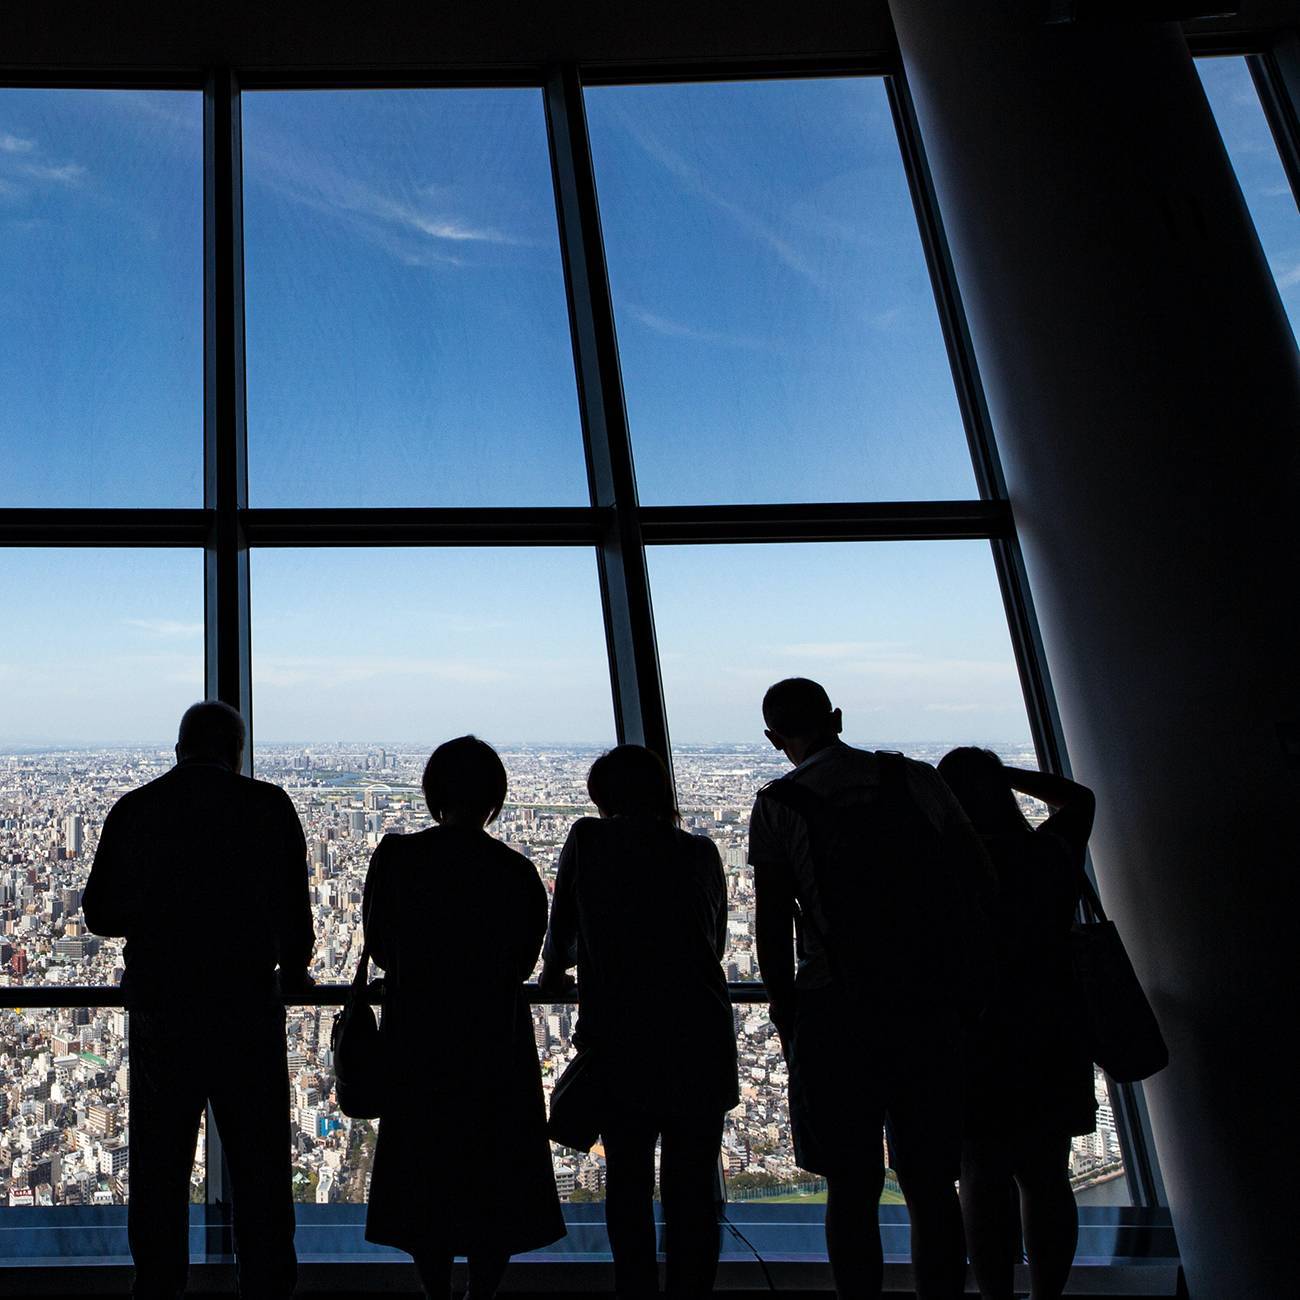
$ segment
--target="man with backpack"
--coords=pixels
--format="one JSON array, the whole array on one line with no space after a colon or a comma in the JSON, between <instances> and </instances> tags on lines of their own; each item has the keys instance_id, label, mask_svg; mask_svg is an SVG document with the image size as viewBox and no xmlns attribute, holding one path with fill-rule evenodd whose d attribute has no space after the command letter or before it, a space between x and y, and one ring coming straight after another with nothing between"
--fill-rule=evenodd
<instances>
[{"instance_id":1,"label":"man with backpack","mask_svg":"<svg viewBox=\"0 0 1300 1300\"><path fill-rule=\"evenodd\" d=\"M795 764L793 770L759 791L750 823L749 858L755 875L757 956L790 1070L789 1101L798 1165L827 1178L826 1246L840 1297L879 1296L883 1270L877 1211L885 1170L881 1127L888 1127L890 1157L908 1204L916 1288L921 1300L960 1296L965 1282L965 1248L955 1183L960 1167L962 1112L961 1032L964 1019L977 1012L989 970L984 904L995 888L991 867L966 815L932 767L890 752L860 750L841 742L842 716L819 683L796 677L771 686L762 701L767 738Z\"/></svg>"}]
</instances>

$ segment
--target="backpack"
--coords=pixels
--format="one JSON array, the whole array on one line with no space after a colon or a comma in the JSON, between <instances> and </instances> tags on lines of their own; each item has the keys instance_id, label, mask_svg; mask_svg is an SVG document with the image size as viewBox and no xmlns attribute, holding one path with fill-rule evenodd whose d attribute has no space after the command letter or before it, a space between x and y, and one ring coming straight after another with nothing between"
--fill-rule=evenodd
<instances>
[{"instance_id":1,"label":"backpack","mask_svg":"<svg viewBox=\"0 0 1300 1300\"><path fill-rule=\"evenodd\" d=\"M798 882L798 902L796 929L801 956L811 935L826 953L833 981L848 993L865 994L891 1011L940 1004L954 1007L964 1000L962 986L965 976L970 889L949 864L941 832L918 805L909 788L905 758L896 752L879 752L881 782L866 800L858 788L827 798L787 776L770 783L758 793L797 815L807 826L814 880Z\"/></svg>"}]
</instances>

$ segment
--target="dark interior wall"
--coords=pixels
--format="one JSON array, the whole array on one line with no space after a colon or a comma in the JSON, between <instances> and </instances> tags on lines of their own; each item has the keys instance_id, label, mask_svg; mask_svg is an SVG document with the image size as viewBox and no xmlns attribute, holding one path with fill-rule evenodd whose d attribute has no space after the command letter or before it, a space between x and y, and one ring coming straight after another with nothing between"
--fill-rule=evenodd
<instances>
[{"instance_id":1,"label":"dark interior wall","mask_svg":"<svg viewBox=\"0 0 1300 1300\"><path fill-rule=\"evenodd\" d=\"M800 57L815 59L861 56L894 48L888 0L380 0L365 4L347 0L10 0L0 7L0 68L70 67L95 68L239 66L244 67L410 67L532 64L571 59L589 62L688 62ZM1241 0L1234 18L1191 24L1196 31L1264 30L1297 22L1295 0Z\"/></svg>"},{"instance_id":2,"label":"dark interior wall","mask_svg":"<svg viewBox=\"0 0 1300 1300\"><path fill-rule=\"evenodd\" d=\"M892 28L884 0L802 0L797 4L773 0L728 0L724 3L701 3L696 0L559 0L415 0L360 4L337 0L238 0L160 3L156 0L89 3L81 0L7 5L0 23L0 65L165 66L398 66L529 64L575 58L591 61L652 61L858 54L892 47Z\"/></svg>"},{"instance_id":3,"label":"dark interior wall","mask_svg":"<svg viewBox=\"0 0 1300 1300\"><path fill-rule=\"evenodd\" d=\"M965 0L894 0L895 23L980 364L1074 770L1099 796L1093 853L1102 893L1169 1039L1172 1063L1146 1085L1157 1149L1192 1297L1280 1296L1294 1289L1294 1107L1282 1058L1292 1035L1300 774L1278 732L1300 725L1300 669L1292 647L1300 497L1300 359L1272 277L1182 36L1173 25L1136 25L1115 33L1044 29L1025 19L1029 0L987 0L974 20Z\"/></svg>"}]
</instances>

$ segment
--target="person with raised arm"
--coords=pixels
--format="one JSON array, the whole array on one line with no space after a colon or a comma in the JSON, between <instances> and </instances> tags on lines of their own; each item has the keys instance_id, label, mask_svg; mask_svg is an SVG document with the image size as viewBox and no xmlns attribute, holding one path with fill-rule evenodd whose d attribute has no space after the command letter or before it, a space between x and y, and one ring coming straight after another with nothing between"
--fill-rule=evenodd
<instances>
[{"instance_id":1,"label":"person with raised arm","mask_svg":"<svg viewBox=\"0 0 1300 1300\"><path fill-rule=\"evenodd\" d=\"M1077 1212L1069 1178L1070 1138L1095 1131L1095 1074L1074 1015L1069 937L1081 894L1086 849L1096 804L1091 790L1062 776L1006 766L989 750L963 746L944 756L937 768L970 817L998 872L1000 885L996 916L1001 952L998 982L971 1042L961 1180L961 1199L971 1264L985 1300L1011 1300L1022 1226L1033 1300L1050 1300L1063 1294L1077 1244ZM1030 826L1016 797L1017 792L1048 804L1053 812L1036 827Z\"/></svg>"},{"instance_id":2,"label":"person with raised arm","mask_svg":"<svg viewBox=\"0 0 1300 1300\"><path fill-rule=\"evenodd\" d=\"M371 1180L365 1237L412 1254L426 1296L447 1300L454 1257L467 1257L471 1300L491 1300L501 1283L511 1255L542 1247L565 1234L552 1168L540 1074L525 983L536 962L547 925L547 893L533 863L486 832L507 798L507 774L494 748L468 734L439 745L425 767L421 786L435 826L411 835L386 834L373 853L363 895L364 932L369 953L386 974L382 1031L388 1075Z\"/></svg>"},{"instance_id":3,"label":"person with raised arm","mask_svg":"<svg viewBox=\"0 0 1300 1300\"><path fill-rule=\"evenodd\" d=\"M881 1128L888 1129L890 1158L908 1205L916 1291L921 1300L949 1300L963 1292L966 1264L961 1215L954 1185L960 1166L962 1106L961 1038L965 1024L978 1012L991 961L984 915L995 884L987 858L965 814L931 766L896 753L858 749L841 742L842 716L818 682L792 677L769 688L762 706L766 737L794 766L758 793L750 822L749 859L754 869L757 957L790 1071L789 1101L796 1162L827 1179L826 1242L837 1293L844 1300L863 1300L881 1292L883 1263L877 1212L885 1173Z\"/></svg>"}]
</instances>

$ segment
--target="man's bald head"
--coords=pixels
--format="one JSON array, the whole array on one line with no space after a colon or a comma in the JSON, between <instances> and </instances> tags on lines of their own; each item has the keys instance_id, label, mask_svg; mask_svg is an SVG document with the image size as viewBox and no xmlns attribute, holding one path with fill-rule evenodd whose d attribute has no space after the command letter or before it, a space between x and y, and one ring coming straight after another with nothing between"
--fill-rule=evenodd
<instances>
[{"instance_id":1,"label":"man's bald head","mask_svg":"<svg viewBox=\"0 0 1300 1300\"><path fill-rule=\"evenodd\" d=\"M177 759L193 759L221 762L238 771L240 767L246 738L246 727L242 716L231 706L217 700L208 700L194 704L187 709L180 722L176 747Z\"/></svg>"}]
</instances>

